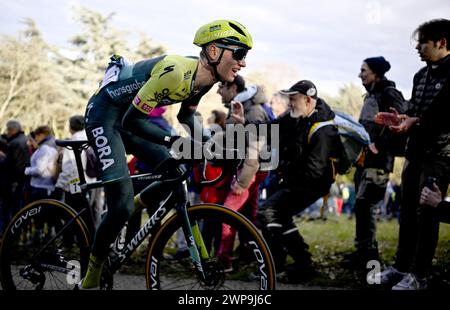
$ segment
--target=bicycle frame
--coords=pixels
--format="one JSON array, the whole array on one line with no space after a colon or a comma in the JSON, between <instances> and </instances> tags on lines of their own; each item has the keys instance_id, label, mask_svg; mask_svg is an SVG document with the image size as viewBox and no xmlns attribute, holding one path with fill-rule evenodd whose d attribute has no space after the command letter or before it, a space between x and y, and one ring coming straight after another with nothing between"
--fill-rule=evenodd
<instances>
[{"instance_id":1,"label":"bicycle frame","mask_svg":"<svg viewBox=\"0 0 450 310\"><path fill-rule=\"evenodd\" d=\"M179 187L169 192L166 198L159 202L159 206L152 214L147 221L128 243L124 245L122 249L113 249L113 252L118 256L114 257L110 257L110 268L113 273L119 269L120 267L153 231L174 208L182 220L182 228L193 263L198 274L204 279L203 267L202 269L201 258L205 258L209 257L205 249L204 243L196 223L193 230L187 212L189 206L187 186L186 181L183 181ZM197 245L200 245L200 252ZM151 174L146 175L150 176Z\"/></svg>"},{"instance_id":2,"label":"bicycle frame","mask_svg":"<svg viewBox=\"0 0 450 310\"><path fill-rule=\"evenodd\" d=\"M188 164L188 168L180 176L173 180L164 179L163 174L148 173L130 176L132 180L144 180L164 182L171 182L176 185L175 189L170 191L167 197L159 201L159 206L152 214L149 219L122 249L118 250L115 242L113 245L113 252L115 256L109 255L109 266L111 273L117 271L121 266L142 243L164 219L170 212L173 208L178 213L182 221L181 225L195 270L202 280L206 278L202 267L201 258L208 259L209 255L197 224L191 225L188 215L187 210L189 206L187 184L186 180L192 172L192 165ZM85 179L81 158L81 151L89 146L86 141L85 144L79 144L78 147L72 146L71 149L74 153L79 177L79 184L83 198L90 189L98 188L103 186L103 182L99 181L87 183ZM93 223L93 211L89 206L86 199L82 199L85 201L85 206L81 211L77 212L75 219L81 216L82 213L89 209L91 223ZM50 241L52 241L59 236L73 222L71 221L64 226ZM203 183L205 184L211 184L218 181L220 177L214 180ZM38 252L42 252L51 242L49 242ZM88 227L89 231L94 235L91 229L94 227ZM179 169L181 168L182 164L180 164ZM169 200L172 205L168 204ZM64 147L71 147L67 145Z\"/></svg>"},{"instance_id":3,"label":"bicycle frame","mask_svg":"<svg viewBox=\"0 0 450 310\"><path fill-rule=\"evenodd\" d=\"M150 246L148 251L146 267L147 284L154 288L159 288L159 267L168 265L162 262L167 258L165 254L172 251L170 243L175 232L180 228L183 232L192 263L187 270L192 275L192 264L197 280L203 286L213 288L224 283L224 271L222 262L215 255L211 256L204 242L211 242L206 235L204 240L199 225L206 221L224 216L226 223L232 223L255 237L253 244L259 244L262 248L252 249L258 264L256 272L262 272L260 288L264 289L267 282L266 272L271 275L271 288L275 285L273 262L267 245L250 222L234 212L228 211L222 206L191 206L188 197L187 181L195 166L193 160L182 159L175 162L168 160L167 170L155 170L163 173L148 173L131 176L132 180L149 181L143 196L150 195L143 201L151 204L137 208L132 216L140 216L139 210L146 207L149 218L131 238L124 245L121 241L123 229L117 235L115 241L111 243L109 252L102 277L103 288L113 288L113 275L148 237ZM87 265L87 259L95 229L85 224L86 216L92 215L86 195L90 189L100 188L105 184L101 181L87 183L83 174L79 174L78 187L84 206L78 211L60 201L40 200L26 208L28 213L41 204L55 205L64 219L47 241L47 239L34 251L28 253L27 258L30 263L20 268L20 278L31 281L39 290L45 286L47 270L70 275L72 280L76 276L80 277L82 272ZM65 253L63 240L54 243L72 227L76 227L76 232L82 232L79 247L77 242L75 255L69 252ZM86 145L85 141L64 142L59 145L73 148L79 172L83 173L81 162L81 151ZM11 275L12 267L17 265L16 260L5 259L6 264L5 273L7 286L16 287ZM202 181L203 185L209 185L222 179L219 177L211 181ZM5 253L12 252L10 247L16 243L4 243L9 245ZM9 240L15 242L15 237L13 232ZM18 214L16 218L28 218ZM13 259L21 259L20 255ZM263 270L268 265L268 271ZM124 223L123 228L128 227Z\"/></svg>"}]
</instances>

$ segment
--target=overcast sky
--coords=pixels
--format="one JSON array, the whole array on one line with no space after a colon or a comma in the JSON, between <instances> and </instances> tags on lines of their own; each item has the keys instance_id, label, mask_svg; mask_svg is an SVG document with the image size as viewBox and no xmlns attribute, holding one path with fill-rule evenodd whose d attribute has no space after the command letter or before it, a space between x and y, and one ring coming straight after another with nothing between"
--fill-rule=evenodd
<instances>
[{"instance_id":1,"label":"overcast sky","mask_svg":"<svg viewBox=\"0 0 450 310\"><path fill-rule=\"evenodd\" d=\"M301 1L295 0L220 1L208 0L166 0L160 1L110 0L106 1L94 0L71 1L65 0L0 0L0 20L2 25L0 33L13 35L24 26L19 22L28 17L34 19L48 42L63 47L68 47L68 39L80 31L79 26L72 21L70 6L80 4L105 14L116 11L114 21L117 28L128 31L132 35L143 31L155 41L168 47L170 53L185 55L198 55L199 49L191 43L198 26L216 19L234 19L245 25L254 37L254 49L248 54L246 73L263 68L269 64L279 64L280 70L273 70L273 79L279 79L284 70L295 74L291 79L309 79L316 83L320 91L333 94L346 83L361 83L357 77L362 60L368 57L382 55L390 62L392 67L387 76L396 82L409 99L413 75L423 65L414 48L415 44L410 35L420 23L435 18L450 18L450 1L446 0L353 0L326 1L316 0Z\"/></svg>"}]
</instances>

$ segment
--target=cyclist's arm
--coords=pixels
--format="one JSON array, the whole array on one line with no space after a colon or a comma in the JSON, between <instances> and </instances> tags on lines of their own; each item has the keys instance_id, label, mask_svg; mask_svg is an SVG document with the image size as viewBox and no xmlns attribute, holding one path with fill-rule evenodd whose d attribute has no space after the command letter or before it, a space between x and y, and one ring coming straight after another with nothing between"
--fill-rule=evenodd
<instances>
[{"instance_id":1,"label":"cyclist's arm","mask_svg":"<svg viewBox=\"0 0 450 310\"><path fill-rule=\"evenodd\" d=\"M124 128L149 141L159 144L170 145L170 132L164 130L152 123L146 120L147 116L160 102L163 98L174 92L183 80L183 73L179 70L177 66L169 66L164 68L165 64L161 66L156 66L150 78L139 91L129 108L122 119L122 124Z\"/></svg>"},{"instance_id":2,"label":"cyclist's arm","mask_svg":"<svg viewBox=\"0 0 450 310\"><path fill-rule=\"evenodd\" d=\"M203 129L203 127L199 120L195 117L195 113L199 102L202 96L209 91L210 87L207 87L195 96L182 102L181 107L177 116L178 121L188 127L187 129L192 138L197 141L200 137L201 141L198 142L204 142L210 139L211 136L209 132Z\"/></svg>"},{"instance_id":3,"label":"cyclist's arm","mask_svg":"<svg viewBox=\"0 0 450 310\"><path fill-rule=\"evenodd\" d=\"M151 142L164 145L170 145L170 141L171 133L162 129L162 128L147 120L147 115L143 113L139 110L133 105L131 105L123 117L122 124L125 129Z\"/></svg>"}]
</instances>

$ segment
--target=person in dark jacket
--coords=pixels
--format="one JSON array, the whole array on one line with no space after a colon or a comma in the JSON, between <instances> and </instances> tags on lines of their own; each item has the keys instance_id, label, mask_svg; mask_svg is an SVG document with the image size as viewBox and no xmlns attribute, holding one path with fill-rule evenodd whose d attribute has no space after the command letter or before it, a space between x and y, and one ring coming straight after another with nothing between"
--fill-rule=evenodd
<instances>
[{"instance_id":1,"label":"person in dark jacket","mask_svg":"<svg viewBox=\"0 0 450 310\"><path fill-rule=\"evenodd\" d=\"M438 19L423 23L415 31L417 42L416 48L422 61L427 62L426 66L418 71L414 77L413 84L412 97L410 101L411 107L406 114L397 116L401 121L400 125L390 127L395 132L405 132L409 134L405 155L406 160L404 166L402 176L402 201L400 209L400 220L399 237L395 263L380 274L381 284L396 284L391 289L400 290L410 289L412 290L427 289L427 280L439 237L439 221L432 209L419 203L422 189L429 178L436 178L436 183L442 193L446 193L450 180L450 122L448 122L450 93L450 20L444 19Z\"/></svg>"},{"instance_id":2,"label":"person in dark jacket","mask_svg":"<svg viewBox=\"0 0 450 310\"><path fill-rule=\"evenodd\" d=\"M314 272L308 246L300 235L294 222L292 216L303 210L321 197L327 195L335 178L332 158L336 158L342 146L337 130L334 126L325 126L316 131L308 142L308 137L311 127L317 122L327 121L334 118L334 113L324 101L317 96L317 89L311 81L303 80L294 85L289 89L280 92L289 96L289 112L271 124L279 124L280 171L282 179L279 189L264 203L265 226L264 233L274 257L277 272L285 271L280 280L293 283L308 279ZM294 259L293 265L285 266L286 253Z\"/></svg>"},{"instance_id":3,"label":"person in dark jacket","mask_svg":"<svg viewBox=\"0 0 450 310\"><path fill-rule=\"evenodd\" d=\"M5 200L5 207L9 209L8 214L8 220L17 212L18 212L23 205L24 200L23 193L27 178L24 173L25 167L29 165L30 161L30 155L26 137L22 129L20 122L16 120L11 120L6 123L6 134L8 145L7 145L5 165L7 169L7 173L6 173L8 185L7 193L7 197Z\"/></svg>"},{"instance_id":4,"label":"person in dark jacket","mask_svg":"<svg viewBox=\"0 0 450 310\"><path fill-rule=\"evenodd\" d=\"M354 178L356 193L355 213L356 225L355 246L357 251L345 257L344 263L348 268L365 269L368 260L379 260L378 247L376 236L376 209L384 199L390 174L393 170L394 163L393 140L396 136L387 128L374 122L375 115L379 112L390 112L392 107L401 113L405 113L405 101L400 91L395 88L395 83L386 78L385 74L391 67L389 62L383 56L366 58L361 65L359 77L367 91L360 115L359 120L368 133L372 142L367 152L363 166L357 167Z\"/></svg>"},{"instance_id":5,"label":"person in dark jacket","mask_svg":"<svg viewBox=\"0 0 450 310\"><path fill-rule=\"evenodd\" d=\"M241 119L234 120L235 115L233 112L232 102L237 101L242 103L244 110L245 120L244 118L245 124L253 123L252 124L266 123L270 121L270 117L262 106L267 102L267 98L263 90L258 85L251 85L247 87L244 78L238 74L234 81L222 83L219 86L218 93L221 97L224 105L229 111L227 123L241 123Z\"/></svg>"}]
</instances>

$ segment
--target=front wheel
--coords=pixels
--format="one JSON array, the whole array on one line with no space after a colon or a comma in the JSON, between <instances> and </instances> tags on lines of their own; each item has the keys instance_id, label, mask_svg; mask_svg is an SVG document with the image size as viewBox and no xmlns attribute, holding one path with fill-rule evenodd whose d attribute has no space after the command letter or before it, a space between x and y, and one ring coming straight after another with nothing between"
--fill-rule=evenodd
<instances>
[{"instance_id":1,"label":"front wheel","mask_svg":"<svg viewBox=\"0 0 450 310\"><path fill-rule=\"evenodd\" d=\"M184 234L181 233L181 218L177 213L163 223L161 227L150 240L146 268L146 280L148 289L159 289L168 290L172 289L215 290L275 290L276 281L274 265L272 257L266 242L253 224L243 216L223 206L208 204L201 204L188 207L188 213L191 226L198 224L207 254L201 258L204 277L199 276L198 269L194 267L187 249L183 247ZM224 234L229 234L230 230L235 231L237 236L230 246L227 254L228 260L223 261Z\"/></svg>"},{"instance_id":2,"label":"front wheel","mask_svg":"<svg viewBox=\"0 0 450 310\"><path fill-rule=\"evenodd\" d=\"M44 289L57 290L72 289L80 279L81 273L86 269L90 243L90 236L85 224L81 218L76 218L76 212L66 204L55 200L37 200L22 209L11 221L4 234L0 249L0 280L4 290L40 290Z\"/></svg>"}]
</instances>

